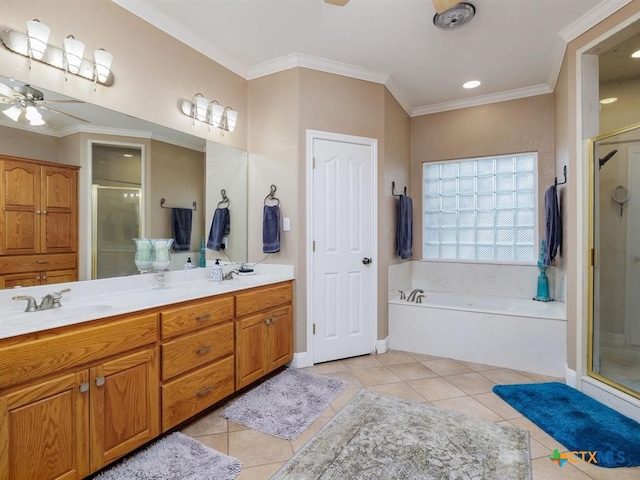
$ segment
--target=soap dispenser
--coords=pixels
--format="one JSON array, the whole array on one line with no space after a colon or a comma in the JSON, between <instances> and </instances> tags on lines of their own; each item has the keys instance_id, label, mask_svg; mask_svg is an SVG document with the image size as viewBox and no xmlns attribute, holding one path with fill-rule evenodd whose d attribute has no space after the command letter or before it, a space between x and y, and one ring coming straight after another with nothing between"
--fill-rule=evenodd
<instances>
[{"instance_id":1,"label":"soap dispenser","mask_svg":"<svg viewBox=\"0 0 640 480\"><path fill-rule=\"evenodd\" d=\"M183 269L191 269L195 268L191 260L191 257L188 257L188 259L186 263L184 264Z\"/></svg>"},{"instance_id":2,"label":"soap dispenser","mask_svg":"<svg viewBox=\"0 0 640 480\"><path fill-rule=\"evenodd\" d=\"M215 263L211 270L211 280L215 282L219 282L223 281L223 271L222 267L219 262L221 261L217 258L215 262Z\"/></svg>"}]
</instances>

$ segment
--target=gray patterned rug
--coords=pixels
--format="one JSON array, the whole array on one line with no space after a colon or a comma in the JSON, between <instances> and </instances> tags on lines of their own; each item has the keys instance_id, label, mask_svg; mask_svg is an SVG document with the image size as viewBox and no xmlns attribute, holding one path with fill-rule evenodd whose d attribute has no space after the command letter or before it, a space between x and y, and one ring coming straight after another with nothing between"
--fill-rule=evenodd
<instances>
[{"instance_id":1,"label":"gray patterned rug","mask_svg":"<svg viewBox=\"0 0 640 480\"><path fill-rule=\"evenodd\" d=\"M150 447L126 458L110 468L98 474L93 480L232 480L237 478L241 471L243 465L238 459L222 454L183 434L175 432L152 443Z\"/></svg>"},{"instance_id":2,"label":"gray patterned rug","mask_svg":"<svg viewBox=\"0 0 640 480\"><path fill-rule=\"evenodd\" d=\"M528 432L477 419L446 410L406 401L362 390L270 480L309 480L313 479L372 480L420 479L427 480L471 479L476 480L531 480L531 474Z\"/></svg>"},{"instance_id":3,"label":"gray patterned rug","mask_svg":"<svg viewBox=\"0 0 640 480\"><path fill-rule=\"evenodd\" d=\"M335 397L339 395L346 387L346 383L339 379L326 377L295 369L289 368L259 385L243 395L221 411L220 416L228 419L234 422L286 440L291 440L296 438L316 419Z\"/></svg>"}]
</instances>

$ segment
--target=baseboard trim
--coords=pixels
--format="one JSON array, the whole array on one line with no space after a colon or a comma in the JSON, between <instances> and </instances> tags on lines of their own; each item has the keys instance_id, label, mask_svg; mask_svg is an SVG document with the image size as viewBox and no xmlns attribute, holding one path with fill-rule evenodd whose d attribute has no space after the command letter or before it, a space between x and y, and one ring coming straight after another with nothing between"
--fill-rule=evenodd
<instances>
[{"instance_id":1,"label":"baseboard trim","mask_svg":"<svg viewBox=\"0 0 640 480\"><path fill-rule=\"evenodd\" d=\"M564 377L565 379L565 383L569 386L573 388L577 388L577 372L574 370L570 369L566 363L565 364L565 373Z\"/></svg>"},{"instance_id":2,"label":"baseboard trim","mask_svg":"<svg viewBox=\"0 0 640 480\"><path fill-rule=\"evenodd\" d=\"M313 363L307 352L300 352L298 353L294 353L294 356L290 364L291 368L304 368L313 366Z\"/></svg>"},{"instance_id":3,"label":"baseboard trim","mask_svg":"<svg viewBox=\"0 0 640 480\"><path fill-rule=\"evenodd\" d=\"M382 340L378 340L376 344L376 353L378 354L382 354L387 352L390 348L390 343L389 336L386 337L386 338Z\"/></svg>"}]
</instances>

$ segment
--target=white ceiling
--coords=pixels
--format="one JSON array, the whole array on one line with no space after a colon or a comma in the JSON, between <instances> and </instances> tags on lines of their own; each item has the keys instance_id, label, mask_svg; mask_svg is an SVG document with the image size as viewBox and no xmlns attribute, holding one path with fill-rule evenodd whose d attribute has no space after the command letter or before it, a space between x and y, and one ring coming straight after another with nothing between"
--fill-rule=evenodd
<instances>
[{"instance_id":1,"label":"white ceiling","mask_svg":"<svg viewBox=\"0 0 640 480\"><path fill-rule=\"evenodd\" d=\"M434 7L431 0L352 0L344 7L333 6L318 0L113 0L113 1L245 78L250 79L298 66L336 73L384 84L411 116L551 92L555 86L566 43L631 0L469 0L477 9L474 19L459 29L444 31L433 26ZM463 90L461 84L472 79L482 80L482 86L473 90Z\"/></svg>"}]
</instances>

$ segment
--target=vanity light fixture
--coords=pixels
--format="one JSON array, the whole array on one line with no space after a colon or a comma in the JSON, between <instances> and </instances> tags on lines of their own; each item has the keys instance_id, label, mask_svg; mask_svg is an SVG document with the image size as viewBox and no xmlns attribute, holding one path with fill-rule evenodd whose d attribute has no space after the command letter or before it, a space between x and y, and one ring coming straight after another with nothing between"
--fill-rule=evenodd
<instances>
[{"instance_id":1,"label":"vanity light fixture","mask_svg":"<svg viewBox=\"0 0 640 480\"><path fill-rule=\"evenodd\" d=\"M65 71L75 74L79 73L85 47L84 43L77 39L72 35L70 35L63 40L63 59Z\"/></svg>"},{"instance_id":2,"label":"vanity light fixture","mask_svg":"<svg viewBox=\"0 0 640 480\"><path fill-rule=\"evenodd\" d=\"M48 26L36 19L27 21L27 33L11 30L0 31L0 41L11 51L29 58L29 69L31 69L31 61L35 60L63 70L65 74L70 73L107 86L112 85L114 80L111 70L113 55L103 49L95 50L92 59L83 58L85 44L71 35L64 38L62 47L47 44L51 30Z\"/></svg>"},{"instance_id":3,"label":"vanity light fixture","mask_svg":"<svg viewBox=\"0 0 640 480\"><path fill-rule=\"evenodd\" d=\"M193 123L195 126L195 120L197 120L225 131L233 132L237 122L238 112L229 107L223 107L217 100L209 101L202 93L197 93L191 101L182 101L180 108L183 113L193 119Z\"/></svg>"}]
</instances>

